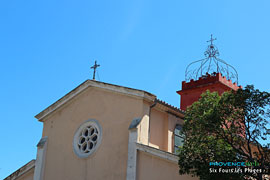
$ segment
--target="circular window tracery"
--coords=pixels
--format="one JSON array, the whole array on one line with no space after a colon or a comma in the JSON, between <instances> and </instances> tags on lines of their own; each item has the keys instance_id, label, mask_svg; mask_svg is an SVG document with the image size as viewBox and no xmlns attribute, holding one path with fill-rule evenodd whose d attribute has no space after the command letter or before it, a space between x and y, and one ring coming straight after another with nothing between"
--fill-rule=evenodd
<instances>
[{"instance_id":1,"label":"circular window tracery","mask_svg":"<svg viewBox=\"0 0 270 180\"><path fill-rule=\"evenodd\" d=\"M82 124L78 129L75 134L73 143L73 147L75 152L79 157L83 158L87 157L95 151L98 147L101 141L102 135L102 131L101 127L97 121L95 120L88 120Z\"/></svg>"}]
</instances>

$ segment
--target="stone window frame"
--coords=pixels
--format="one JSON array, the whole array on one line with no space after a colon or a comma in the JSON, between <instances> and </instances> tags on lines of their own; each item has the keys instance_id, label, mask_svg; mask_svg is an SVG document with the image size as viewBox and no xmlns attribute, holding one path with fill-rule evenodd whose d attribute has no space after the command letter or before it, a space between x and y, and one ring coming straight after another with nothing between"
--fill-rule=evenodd
<instances>
[{"instance_id":1,"label":"stone window frame","mask_svg":"<svg viewBox=\"0 0 270 180\"><path fill-rule=\"evenodd\" d=\"M93 154L99 147L102 141L102 128L100 124L97 120L93 119L88 119L79 126L75 132L73 140L73 150L76 155L80 158L86 158ZM95 129L93 134L91 135L83 136L85 139L86 144L87 142L87 149L90 151L88 152L82 152L82 151L79 146L79 141L80 141L82 137L82 133L84 133L87 128L91 126L94 130ZM94 134L96 134L96 142L94 145L92 139ZM90 150L90 143L92 143L92 147ZM88 132L89 134L89 131Z\"/></svg>"}]
</instances>

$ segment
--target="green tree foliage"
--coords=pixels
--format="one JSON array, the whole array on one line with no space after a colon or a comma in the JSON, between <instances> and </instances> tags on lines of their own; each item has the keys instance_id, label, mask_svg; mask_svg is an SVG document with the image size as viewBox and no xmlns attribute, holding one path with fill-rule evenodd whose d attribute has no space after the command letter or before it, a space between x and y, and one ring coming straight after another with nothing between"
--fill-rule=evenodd
<instances>
[{"instance_id":1,"label":"green tree foliage","mask_svg":"<svg viewBox=\"0 0 270 180\"><path fill-rule=\"evenodd\" d=\"M270 165L270 108L270 93L259 91L250 85L241 90L226 92L219 96L217 92L211 93L208 91L202 95L199 101L193 103L187 110L185 116L185 122L183 128L183 134L185 137L184 145L179 150L179 174L190 174L194 176L198 176L201 180L230 179L248 179L252 177L256 179L262 179L264 174L224 173L210 173L209 168L209 162L258 162L262 168L269 169Z\"/></svg>"}]
</instances>

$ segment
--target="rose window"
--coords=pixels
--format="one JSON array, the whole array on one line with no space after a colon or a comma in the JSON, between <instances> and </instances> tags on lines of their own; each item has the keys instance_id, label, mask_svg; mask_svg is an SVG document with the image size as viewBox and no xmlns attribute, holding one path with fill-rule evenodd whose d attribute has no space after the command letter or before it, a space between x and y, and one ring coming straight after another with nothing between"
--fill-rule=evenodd
<instances>
[{"instance_id":1,"label":"rose window","mask_svg":"<svg viewBox=\"0 0 270 180\"><path fill-rule=\"evenodd\" d=\"M86 157L88 156L96 150L100 143L101 139L101 128L97 121L95 120L88 120L80 126L76 133L75 133L73 145L75 153L80 157Z\"/></svg>"}]
</instances>

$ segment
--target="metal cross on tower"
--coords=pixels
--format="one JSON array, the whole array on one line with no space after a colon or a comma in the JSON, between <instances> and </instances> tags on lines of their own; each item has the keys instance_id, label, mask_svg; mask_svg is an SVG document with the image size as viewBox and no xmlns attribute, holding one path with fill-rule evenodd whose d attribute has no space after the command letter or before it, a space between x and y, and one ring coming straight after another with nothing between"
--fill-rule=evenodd
<instances>
[{"instance_id":1,"label":"metal cross on tower","mask_svg":"<svg viewBox=\"0 0 270 180\"><path fill-rule=\"evenodd\" d=\"M95 80L96 69L101 65L97 64L97 61L95 61L95 64L90 68L93 69L94 69L93 76L93 80Z\"/></svg>"},{"instance_id":2,"label":"metal cross on tower","mask_svg":"<svg viewBox=\"0 0 270 180\"><path fill-rule=\"evenodd\" d=\"M213 41L218 39L216 38L213 39L213 35L211 33L211 39L206 42L211 42L211 45L213 45Z\"/></svg>"}]
</instances>

